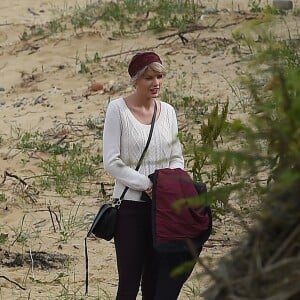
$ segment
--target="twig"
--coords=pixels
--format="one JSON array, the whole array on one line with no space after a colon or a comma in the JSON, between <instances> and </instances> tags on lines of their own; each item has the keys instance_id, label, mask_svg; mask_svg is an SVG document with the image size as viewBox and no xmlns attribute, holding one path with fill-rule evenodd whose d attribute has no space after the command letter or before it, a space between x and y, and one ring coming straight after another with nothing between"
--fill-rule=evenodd
<instances>
[{"instance_id":1,"label":"twig","mask_svg":"<svg viewBox=\"0 0 300 300\"><path fill-rule=\"evenodd\" d=\"M34 261L32 255L31 249L30 247L29 252L31 262L31 266L32 276L34 280Z\"/></svg>"},{"instance_id":2,"label":"twig","mask_svg":"<svg viewBox=\"0 0 300 300\"><path fill-rule=\"evenodd\" d=\"M229 240L229 238L223 239L225 238L209 238L209 241L212 242L228 242Z\"/></svg>"},{"instance_id":3,"label":"twig","mask_svg":"<svg viewBox=\"0 0 300 300\"><path fill-rule=\"evenodd\" d=\"M51 219L54 231L56 234L56 230L53 218L51 208L50 210L50 206L47 207L50 214Z\"/></svg>"},{"instance_id":4,"label":"twig","mask_svg":"<svg viewBox=\"0 0 300 300\"><path fill-rule=\"evenodd\" d=\"M56 145L58 145L64 141L68 136L69 135L65 135L59 139L56 143ZM50 147L49 146L49 148L50 148Z\"/></svg>"},{"instance_id":5,"label":"twig","mask_svg":"<svg viewBox=\"0 0 300 300\"><path fill-rule=\"evenodd\" d=\"M100 188L103 198L106 199L107 194L105 190L105 187L103 182L100 183Z\"/></svg>"},{"instance_id":6,"label":"twig","mask_svg":"<svg viewBox=\"0 0 300 300\"><path fill-rule=\"evenodd\" d=\"M124 51L117 53L104 56L100 57L103 59L110 58L126 54L128 54L140 51L151 50L158 47L158 46L154 47L149 47L137 49L130 50Z\"/></svg>"},{"instance_id":7,"label":"twig","mask_svg":"<svg viewBox=\"0 0 300 300\"><path fill-rule=\"evenodd\" d=\"M10 177L14 178L18 180L23 184L26 186L28 185L23 179L16 175L10 173L6 171L4 171L4 177L2 183L3 184L6 180L7 175L9 177Z\"/></svg>"},{"instance_id":8,"label":"twig","mask_svg":"<svg viewBox=\"0 0 300 300\"><path fill-rule=\"evenodd\" d=\"M196 31L212 28L214 28L216 24L221 20L219 19L218 19L211 25L206 25L208 26L200 25L196 25L188 29L178 32L166 35L158 38L158 40L161 40L178 35L179 37L182 36L184 35L182 34L190 33Z\"/></svg>"},{"instance_id":9,"label":"twig","mask_svg":"<svg viewBox=\"0 0 300 300\"><path fill-rule=\"evenodd\" d=\"M226 67L227 66L241 62L241 60L237 60L230 62L226 63Z\"/></svg>"},{"instance_id":10,"label":"twig","mask_svg":"<svg viewBox=\"0 0 300 300\"><path fill-rule=\"evenodd\" d=\"M300 258L296 257L292 257L294 258L286 258L277 262L277 263L266 267L259 270L255 272L255 275L253 274L248 274L242 277L239 277L231 281L231 286L235 285L236 286L237 286L243 282L249 282L253 277L254 276L259 276L260 279L266 278L267 274L273 273L284 267L287 269L285 270L291 270L292 265L293 266L297 266L299 264Z\"/></svg>"},{"instance_id":11,"label":"twig","mask_svg":"<svg viewBox=\"0 0 300 300\"><path fill-rule=\"evenodd\" d=\"M185 45L190 41L185 37L183 37L185 36L181 33L178 33L178 35L181 40L184 46Z\"/></svg>"},{"instance_id":12,"label":"twig","mask_svg":"<svg viewBox=\"0 0 300 300\"><path fill-rule=\"evenodd\" d=\"M166 36L159 37L158 40L162 40L173 36L179 35L179 36L187 33L191 33L196 31L208 29L213 29L216 25L221 19L217 19L212 25L208 25L206 26L202 25L198 25L192 26L192 27L182 31L166 35ZM242 19L235 22L229 23L222 26L218 26L217 28L221 28L223 29L232 26L237 25L246 20L256 19L256 16L249 16L247 17Z\"/></svg>"},{"instance_id":13,"label":"twig","mask_svg":"<svg viewBox=\"0 0 300 300\"><path fill-rule=\"evenodd\" d=\"M237 25L245 21L245 20L247 21L255 19L257 19L257 15L249 15L251 16L247 16L243 18L241 18L234 22L226 24L222 26L221 26L217 28L222 28L222 29L233 26Z\"/></svg>"},{"instance_id":14,"label":"twig","mask_svg":"<svg viewBox=\"0 0 300 300\"><path fill-rule=\"evenodd\" d=\"M105 59L114 57L119 56L126 54L129 54L141 51L146 51L155 49L160 47L161 46L165 45L167 43L161 43L151 47L146 47L142 48L134 49L123 51L117 53L104 56L101 56L101 59ZM95 72L103 69L97 69L93 71ZM174 34L177 35L177 34L178 33Z\"/></svg>"},{"instance_id":15,"label":"twig","mask_svg":"<svg viewBox=\"0 0 300 300\"><path fill-rule=\"evenodd\" d=\"M12 243L11 246L13 246L20 236L21 236L23 227L24 221L26 214L24 214L21 222L21 226L20 231L15 239Z\"/></svg>"},{"instance_id":16,"label":"twig","mask_svg":"<svg viewBox=\"0 0 300 300\"><path fill-rule=\"evenodd\" d=\"M54 215L56 220L60 231L62 230L61 224L58 216L56 212L52 210L51 209L51 214L55 214ZM52 219L52 215L51 216ZM60 213L60 210L59 211Z\"/></svg>"},{"instance_id":17,"label":"twig","mask_svg":"<svg viewBox=\"0 0 300 300\"><path fill-rule=\"evenodd\" d=\"M52 210L50 210L50 206L48 206L47 209L43 209L35 210L35 212L44 212L48 211L48 212L52 211L51 212L50 214L54 214L56 220L58 224L59 230L61 230L61 226L58 216L56 212ZM52 220L52 215L51 218Z\"/></svg>"},{"instance_id":18,"label":"twig","mask_svg":"<svg viewBox=\"0 0 300 300\"><path fill-rule=\"evenodd\" d=\"M158 36L158 40L162 40L166 39L170 37L177 36L177 35L179 36L184 34L189 33L200 30L203 30L208 28L211 26L197 25L192 28L178 32L177 32L163 36L159 37Z\"/></svg>"},{"instance_id":19,"label":"twig","mask_svg":"<svg viewBox=\"0 0 300 300\"><path fill-rule=\"evenodd\" d=\"M296 240L297 240L297 236L300 232L300 225L298 225L285 240L277 250L267 262L266 265L267 266L275 262L280 256L287 247L288 247L290 243Z\"/></svg>"},{"instance_id":20,"label":"twig","mask_svg":"<svg viewBox=\"0 0 300 300\"><path fill-rule=\"evenodd\" d=\"M35 16L36 16L40 15L34 11L30 8L28 8L28 12Z\"/></svg>"},{"instance_id":21,"label":"twig","mask_svg":"<svg viewBox=\"0 0 300 300\"><path fill-rule=\"evenodd\" d=\"M57 212L52 211L52 213L54 213L56 220L58 224L59 229L61 232L62 229L59 217L58 216L56 213ZM60 214L60 209L59 212Z\"/></svg>"},{"instance_id":22,"label":"twig","mask_svg":"<svg viewBox=\"0 0 300 300\"><path fill-rule=\"evenodd\" d=\"M11 283L12 283L19 287L20 289L25 290L27 289L25 288L18 283L10 279L4 275L0 275L0 278L2 278L10 282Z\"/></svg>"},{"instance_id":23,"label":"twig","mask_svg":"<svg viewBox=\"0 0 300 300\"><path fill-rule=\"evenodd\" d=\"M216 244L215 242L215 244L207 242L207 243L203 245L204 248L208 248L221 247L231 247L236 246L239 244L237 243L226 243Z\"/></svg>"},{"instance_id":24,"label":"twig","mask_svg":"<svg viewBox=\"0 0 300 300\"><path fill-rule=\"evenodd\" d=\"M9 177L10 177L14 178L18 180L25 186L24 190L25 194L29 197L32 202L32 203L36 203L36 201L31 195L28 190L30 187L23 179L16 175L8 172L9 171L4 171L4 175L3 180L1 183L1 185L2 183L3 185L6 180L7 175Z\"/></svg>"},{"instance_id":25,"label":"twig","mask_svg":"<svg viewBox=\"0 0 300 300\"><path fill-rule=\"evenodd\" d=\"M31 268L31 267L29 267L23 280L23 284L26 288L26 284Z\"/></svg>"}]
</instances>

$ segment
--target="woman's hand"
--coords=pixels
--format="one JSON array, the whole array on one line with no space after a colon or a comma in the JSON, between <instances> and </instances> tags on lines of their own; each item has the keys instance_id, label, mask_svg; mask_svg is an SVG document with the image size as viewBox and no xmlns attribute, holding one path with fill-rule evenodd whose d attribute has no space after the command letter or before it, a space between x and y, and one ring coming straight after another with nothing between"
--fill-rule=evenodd
<instances>
[{"instance_id":1,"label":"woman's hand","mask_svg":"<svg viewBox=\"0 0 300 300\"><path fill-rule=\"evenodd\" d=\"M145 192L148 196L150 198L152 198L152 187L150 187L146 189Z\"/></svg>"}]
</instances>

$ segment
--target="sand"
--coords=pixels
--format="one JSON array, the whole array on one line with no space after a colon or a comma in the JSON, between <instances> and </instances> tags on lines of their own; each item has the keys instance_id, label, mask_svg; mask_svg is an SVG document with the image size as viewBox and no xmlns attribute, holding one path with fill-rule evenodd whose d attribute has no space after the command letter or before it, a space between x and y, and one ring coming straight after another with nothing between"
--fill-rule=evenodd
<instances>
[{"instance_id":1,"label":"sand","mask_svg":"<svg viewBox=\"0 0 300 300\"><path fill-rule=\"evenodd\" d=\"M83 127L91 119L101 127L107 103L111 99L128 93L132 90L126 70L126 65L133 51L148 48L157 50L168 67L168 73L164 84L166 89L185 95L197 97L211 104L230 102L229 119L247 117L247 97L243 90L235 89L241 94L234 93L232 87L237 87L238 77L245 72L246 67L233 52L232 32L249 19L257 17L249 12L248 1L200 1L208 7L200 23L207 28L184 34L188 41L185 45L171 30L157 34L149 31L122 36L113 36L112 31L98 26L75 30L68 24L68 30L47 36L37 36L24 41L24 31L29 32L33 25L38 28L61 16L65 16L96 1L78 0L61 1L1 0L0 7L0 172L1 177L0 192L0 239L7 236L9 240L0 244L1 271L0 276L0 299L79 299L84 294L85 282L84 239L86 230L103 199L103 195L99 191L102 181L109 196L114 181L103 171L89 186L89 195L71 195L63 197L50 188L43 190L32 186L35 177L42 174L40 163L50 157L41 151L19 149L18 144L25 133L47 133L50 142L57 142L60 138L70 141L83 138L95 154L101 153L101 139ZM90 295L97 299L113 299L118 285L113 242L89 240L90 280ZM236 244L243 234L241 224L230 215L215 221L214 233L202 252L201 258L214 264ZM209 276L196 277L204 269L198 265L193 274L183 289L179 299L192 299L192 290L203 291L212 280ZM296 24L297 20L290 12L285 18L287 24ZM79 72L88 59L94 61L88 64L89 72L83 74ZM91 84L100 82L105 88L95 91L91 90ZM287 29L280 26L273 29L280 35L287 35ZM61 233L55 218L55 212L60 219ZM103 58L95 62L96 53ZM19 179L24 179L28 186L22 184ZM217 21L215 28L210 27Z\"/></svg>"}]
</instances>

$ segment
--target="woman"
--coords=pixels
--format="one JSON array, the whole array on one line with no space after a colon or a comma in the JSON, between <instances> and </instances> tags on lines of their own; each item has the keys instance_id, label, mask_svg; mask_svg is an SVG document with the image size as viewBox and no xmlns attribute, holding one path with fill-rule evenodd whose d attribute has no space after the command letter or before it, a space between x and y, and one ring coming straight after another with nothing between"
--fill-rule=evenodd
<instances>
[{"instance_id":1,"label":"woman","mask_svg":"<svg viewBox=\"0 0 300 300\"><path fill-rule=\"evenodd\" d=\"M148 175L160 168L184 168L184 161L181 146L177 136L178 132L177 120L174 108L170 105L158 99L165 73L165 69L159 56L153 52L143 52L135 55L127 68L136 91L126 97L121 97L110 102L107 109L104 127L103 140L103 158L105 170L115 178L115 184L112 198L120 198L125 186L129 187L121 204L116 232L114 237L119 278L117 300L135 300L141 284L143 300L168 300L177 299L183 284L187 279L190 272L174 278L169 274L174 268L192 257L188 253L162 255L153 250L151 228L151 201L144 201L140 199L143 191L151 198L152 184ZM153 134L149 147L138 171L135 168L147 141L155 104L158 106Z\"/></svg>"}]
</instances>

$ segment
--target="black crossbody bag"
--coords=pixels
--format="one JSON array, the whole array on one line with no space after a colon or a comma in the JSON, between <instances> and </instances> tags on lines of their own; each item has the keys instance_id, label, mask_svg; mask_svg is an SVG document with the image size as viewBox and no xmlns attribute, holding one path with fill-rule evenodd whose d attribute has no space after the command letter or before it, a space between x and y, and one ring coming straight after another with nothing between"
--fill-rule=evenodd
<instances>
[{"instance_id":1,"label":"black crossbody bag","mask_svg":"<svg viewBox=\"0 0 300 300\"><path fill-rule=\"evenodd\" d=\"M122 201L125 195L129 188L125 187L119 199L113 199L112 202L103 204L96 215L92 224L85 238L85 251L86 273L86 295L88 292L88 255L87 238L92 236L97 238L102 239L109 241L114 237L118 215L118 211ZM157 107L156 100L155 102L153 116L152 115L151 125L147 141L144 149L139 160L135 169L137 172L140 167L150 143L152 136L153 131L156 117Z\"/></svg>"}]
</instances>

